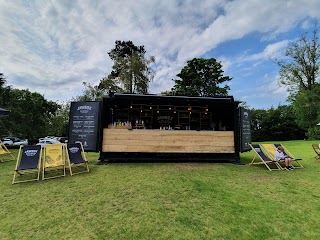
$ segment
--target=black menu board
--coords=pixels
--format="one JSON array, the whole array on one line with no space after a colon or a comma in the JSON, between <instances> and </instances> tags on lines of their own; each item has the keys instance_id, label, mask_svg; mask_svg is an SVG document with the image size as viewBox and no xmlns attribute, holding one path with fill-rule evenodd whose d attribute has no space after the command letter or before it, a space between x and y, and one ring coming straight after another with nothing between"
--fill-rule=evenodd
<instances>
[{"instance_id":1,"label":"black menu board","mask_svg":"<svg viewBox=\"0 0 320 240\"><path fill-rule=\"evenodd\" d=\"M70 112L69 133L69 137L68 142L73 143L78 141L82 143L85 151L99 151L99 134L100 116L101 102L97 101L92 101L88 102L71 102Z\"/></svg>"},{"instance_id":2,"label":"black menu board","mask_svg":"<svg viewBox=\"0 0 320 240\"><path fill-rule=\"evenodd\" d=\"M241 149L242 153L244 151L250 150L251 148L249 144L251 143L251 120L250 110L249 110L242 107L240 109L240 120L241 138Z\"/></svg>"}]
</instances>

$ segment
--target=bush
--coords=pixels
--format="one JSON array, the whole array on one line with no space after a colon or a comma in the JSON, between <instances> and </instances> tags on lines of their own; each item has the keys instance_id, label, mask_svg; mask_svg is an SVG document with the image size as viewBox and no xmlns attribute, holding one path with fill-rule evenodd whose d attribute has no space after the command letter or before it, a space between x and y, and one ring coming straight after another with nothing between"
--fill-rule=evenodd
<instances>
[{"instance_id":1,"label":"bush","mask_svg":"<svg viewBox=\"0 0 320 240\"><path fill-rule=\"evenodd\" d=\"M319 140L320 138L320 127L312 127L314 128L309 128L308 131L307 135L309 140Z\"/></svg>"}]
</instances>

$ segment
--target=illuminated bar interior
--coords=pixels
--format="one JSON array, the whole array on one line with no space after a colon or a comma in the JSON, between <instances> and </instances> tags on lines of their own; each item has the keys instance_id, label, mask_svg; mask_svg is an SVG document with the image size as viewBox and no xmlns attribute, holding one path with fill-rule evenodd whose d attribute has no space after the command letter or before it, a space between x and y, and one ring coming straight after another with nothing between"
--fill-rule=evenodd
<instances>
[{"instance_id":1,"label":"illuminated bar interior","mask_svg":"<svg viewBox=\"0 0 320 240\"><path fill-rule=\"evenodd\" d=\"M107 121L108 128L121 128L144 129L173 130L182 130L233 131L234 129L234 111L233 111L235 103L233 99L223 98L221 99L225 100L220 102L221 98L208 100L196 98L169 98L163 97L159 98L155 97L147 98L133 98L132 99L128 98L122 99L121 98L116 101L112 101L108 104L109 110L109 117Z\"/></svg>"}]
</instances>

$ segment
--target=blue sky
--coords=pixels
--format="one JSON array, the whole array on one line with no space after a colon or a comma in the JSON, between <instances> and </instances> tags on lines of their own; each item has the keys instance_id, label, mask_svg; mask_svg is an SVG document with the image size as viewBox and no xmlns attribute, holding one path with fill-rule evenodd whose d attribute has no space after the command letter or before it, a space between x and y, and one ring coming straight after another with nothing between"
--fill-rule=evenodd
<instances>
[{"instance_id":1,"label":"blue sky","mask_svg":"<svg viewBox=\"0 0 320 240\"><path fill-rule=\"evenodd\" d=\"M116 40L131 40L136 45L144 45L148 55L156 56L156 75L150 86L150 93L159 93L166 90L170 90L174 83L172 81L189 60L195 57L215 58L222 63L225 74L233 78L230 82L230 92L237 100L245 101L250 108L268 108L286 103L287 93L286 89L278 84L278 67L270 60L274 58L282 58L288 42L296 40L301 33L312 30L315 22L320 16L320 0L272 0L268 1L254 0L134 0L53 0L49 1L35 0L0 0L0 69L7 77L7 83L15 88L24 89L41 93L49 100L65 102L80 94L83 90L82 81L96 85L105 75L111 71L112 63L107 54L115 45Z\"/></svg>"}]
</instances>

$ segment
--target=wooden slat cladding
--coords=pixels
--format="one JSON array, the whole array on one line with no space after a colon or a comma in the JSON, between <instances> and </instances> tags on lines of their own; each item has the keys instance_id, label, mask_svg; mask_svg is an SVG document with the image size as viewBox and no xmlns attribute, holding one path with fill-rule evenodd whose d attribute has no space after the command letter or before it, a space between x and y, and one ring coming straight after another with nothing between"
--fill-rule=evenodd
<instances>
[{"instance_id":1,"label":"wooden slat cladding","mask_svg":"<svg viewBox=\"0 0 320 240\"><path fill-rule=\"evenodd\" d=\"M144 152L167 153L235 153L234 140L234 131L177 131L155 130L138 130L116 129L104 129L103 134L103 141L102 152Z\"/></svg>"}]
</instances>

